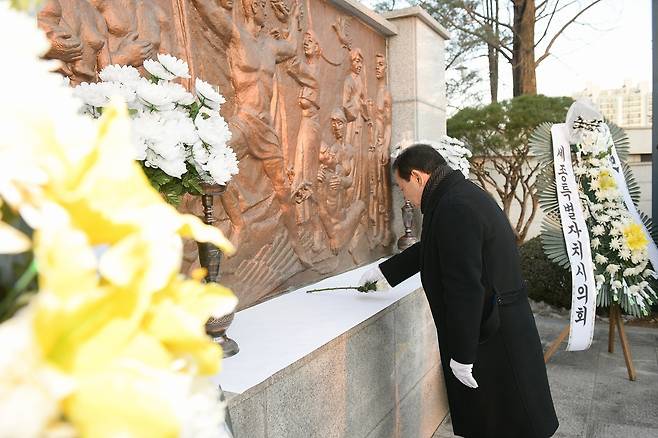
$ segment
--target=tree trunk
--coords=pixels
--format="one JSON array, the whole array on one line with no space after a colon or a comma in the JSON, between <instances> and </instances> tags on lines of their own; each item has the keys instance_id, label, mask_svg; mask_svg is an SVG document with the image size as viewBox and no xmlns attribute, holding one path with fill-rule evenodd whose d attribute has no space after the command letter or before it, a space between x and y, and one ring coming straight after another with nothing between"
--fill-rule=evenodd
<instances>
[{"instance_id":1,"label":"tree trunk","mask_svg":"<svg viewBox=\"0 0 658 438\"><path fill-rule=\"evenodd\" d=\"M499 63L499 53L498 48L494 45L488 42L487 46L488 52L487 56L488 60L490 88L491 103L498 103L498 91L499 75L498 71ZM488 39L495 41L500 41L499 22L499 0L486 0L485 5L486 26L485 31L489 34Z\"/></svg>"},{"instance_id":2,"label":"tree trunk","mask_svg":"<svg viewBox=\"0 0 658 438\"><path fill-rule=\"evenodd\" d=\"M528 95L536 95L536 70L534 49L535 39L535 0L513 0L514 8L514 14L513 27L514 31L513 40L513 57L512 61L513 75L513 96Z\"/></svg>"}]
</instances>

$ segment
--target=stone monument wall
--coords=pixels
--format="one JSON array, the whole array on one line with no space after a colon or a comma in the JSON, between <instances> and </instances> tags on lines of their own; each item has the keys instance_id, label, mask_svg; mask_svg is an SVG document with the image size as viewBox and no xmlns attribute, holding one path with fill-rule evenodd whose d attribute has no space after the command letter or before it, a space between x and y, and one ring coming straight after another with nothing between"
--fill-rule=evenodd
<instances>
[{"instance_id":1,"label":"stone monument wall","mask_svg":"<svg viewBox=\"0 0 658 438\"><path fill-rule=\"evenodd\" d=\"M107 64L130 64L143 71L142 61L167 52L188 62L192 79L181 82L190 89L196 76L218 87L227 100L221 111L232 131L231 145L238 156L240 172L229 184L225 193L215 200L217 224L237 247L236 255L222 259L222 282L234 290L243 308L295 286L344 271L390 253L395 237L391 230L391 186L388 157L392 133L392 98L388 91L386 39L382 33L329 1L253 0L47 0L37 18L54 46L48 56L64 61L61 71L75 83L98 81L98 72ZM187 196L180 207L185 211L201 214L200 197ZM187 242L185 270L198 265L196 244ZM82 56L73 56L71 49L77 39L83 43Z\"/></svg>"}]
</instances>

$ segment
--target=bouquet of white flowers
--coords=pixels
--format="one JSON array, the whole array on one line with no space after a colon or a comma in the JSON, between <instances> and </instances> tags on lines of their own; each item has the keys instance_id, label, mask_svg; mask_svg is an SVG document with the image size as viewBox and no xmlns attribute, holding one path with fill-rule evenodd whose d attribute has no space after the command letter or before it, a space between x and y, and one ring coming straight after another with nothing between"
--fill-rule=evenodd
<instances>
[{"instance_id":1,"label":"bouquet of white flowers","mask_svg":"<svg viewBox=\"0 0 658 438\"><path fill-rule=\"evenodd\" d=\"M187 91L182 85L172 81L178 78L189 78L188 64L168 54L158 54L158 60L146 60L143 67L151 74L148 79L141 76L138 70L131 66L109 65L99 73L101 83L82 83L74 89L74 93L85 103L85 112L95 118L99 117L112 96L119 96L126 101L131 114L135 159L140 161L152 185L164 195L168 202L177 205L185 192L198 195L202 193L201 183L225 185L238 171L237 158L228 144L231 136L227 123L219 113L219 107L226 101L211 85L197 78L195 82L196 96Z\"/></svg>"},{"instance_id":2,"label":"bouquet of white flowers","mask_svg":"<svg viewBox=\"0 0 658 438\"><path fill-rule=\"evenodd\" d=\"M391 156L394 159L407 147L413 144L426 144L438 151L452 169L461 171L467 179L469 177L470 165L469 159L472 155L471 151L467 148L465 144L459 140L445 135L440 141L422 140L415 142L402 142L393 149Z\"/></svg>"}]
</instances>

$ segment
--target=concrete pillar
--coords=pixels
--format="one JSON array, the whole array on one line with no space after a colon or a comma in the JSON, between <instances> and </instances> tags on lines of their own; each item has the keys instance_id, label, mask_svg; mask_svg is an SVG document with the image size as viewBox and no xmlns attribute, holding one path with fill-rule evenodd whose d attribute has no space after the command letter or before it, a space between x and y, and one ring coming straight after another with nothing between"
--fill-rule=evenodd
<instances>
[{"instance_id":1,"label":"concrete pillar","mask_svg":"<svg viewBox=\"0 0 658 438\"><path fill-rule=\"evenodd\" d=\"M445 54L445 41L449 39L449 35L445 28L419 6L386 12L384 16L398 28L398 35L388 38L389 68L389 84L393 100L393 124L392 147L404 140L417 140L422 139L439 140L446 132Z\"/></svg>"},{"instance_id":2,"label":"concrete pillar","mask_svg":"<svg viewBox=\"0 0 658 438\"><path fill-rule=\"evenodd\" d=\"M394 149L399 143L424 139L438 141L446 132L445 48L445 42L450 38L447 30L418 5L385 13L384 17L397 28L397 35L388 38L389 84L393 102L393 115L391 148ZM400 210L405 200L396 185L393 190L393 230L398 237L403 233L403 227ZM419 239L421 218L418 210L414 216L414 233Z\"/></svg>"}]
</instances>

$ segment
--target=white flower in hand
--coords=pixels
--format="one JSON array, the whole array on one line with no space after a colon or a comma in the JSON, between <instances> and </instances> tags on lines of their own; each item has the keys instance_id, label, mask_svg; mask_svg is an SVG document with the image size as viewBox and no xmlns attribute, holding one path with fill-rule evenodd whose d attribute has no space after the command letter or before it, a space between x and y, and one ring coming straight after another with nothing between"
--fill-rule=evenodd
<instances>
[{"instance_id":1,"label":"white flower in hand","mask_svg":"<svg viewBox=\"0 0 658 438\"><path fill-rule=\"evenodd\" d=\"M359 285L363 286L367 283L376 283L377 290L380 291L387 290L391 288L383 274L380 269L378 265L374 265L364 272L364 273L359 281Z\"/></svg>"},{"instance_id":2,"label":"white flower in hand","mask_svg":"<svg viewBox=\"0 0 658 438\"><path fill-rule=\"evenodd\" d=\"M176 77L185 78L190 78L188 65L186 62L168 54L158 54L157 56L160 63L165 69Z\"/></svg>"},{"instance_id":3,"label":"white flower in hand","mask_svg":"<svg viewBox=\"0 0 658 438\"><path fill-rule=\"evenodd\" d=\"M468 387L475 389L478 388L478 385L472 374L473 364L463 364L451 359L450 364L451 369L456 378L463 384Z\"/></svg>"},{"instance_id":4,"label":"white flower in hand","mask_svg":"<svg viewBox=\"0 0 658 438\"><path fill-rule=\"evenodd\" d=\"M202 105L206 106L208 108L215 110L219 109L221 104L225 103L224 97L215 90L212 85L198 78L197 78L195 82L195 86L197 95L201 101Z\"/></svg>"}]
</instances>

